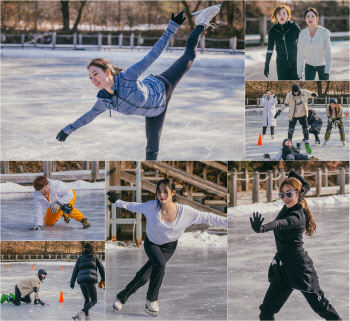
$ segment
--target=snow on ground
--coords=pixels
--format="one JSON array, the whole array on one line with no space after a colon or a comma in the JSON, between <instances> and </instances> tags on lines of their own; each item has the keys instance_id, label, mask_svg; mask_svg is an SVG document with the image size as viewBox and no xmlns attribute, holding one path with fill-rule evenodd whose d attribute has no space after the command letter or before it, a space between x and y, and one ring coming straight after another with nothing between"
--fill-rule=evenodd
<instances>
[{"instance_id":1,"label":"snow on ground","mask_svg":"<svg viewBox=\"0 0 350 321\"><path fill-rule=\"evenodd\" d=\"M229 215L228 277L228 319L243 320L257 320L259 315L259 306L262 302L269 285L267 277L269 265L276 251L274 237L272 232L260 234L256 234L252 229L248 217L252 215L252 208L248 204L245 215L242 215L244 207L239 205L241 215ZM322 202L324 198L320 198L319 204L315 201L310 207L317 225L317 231L312 238L304 235L304 247L312 259L319 278L320 285L326 297L335 308L343 320L349 320L349 207L340 203L332 204L328 198L329 206ZM276 316L277 320L320 320L319 316L311 309L303 296L299 291L295 290L291 295L286 303ZM282 206L268 213L265 209L261 211L266 222L273 220L277 215Z\"/></svg>"},{"instance_id":2,"label":"snow on ground","mask_svg":"<svg viewBox=\"0 0 350 321\"><path fill-rule=\"evenodd\" d=\"M289 122L288 117L288 108L277 117L277 127L275 127L275 139L271 139L270 132L270 128L267 128L266 137L263 141L263 146L257 146L259 135L262 131L262 120L263 110L259 108L260 109L246 109L245 116L245 160L265 160L263 154L268 153L272 158L277 155L281 148L283 140L288 137L288 126ZM314 156L323 161L333 161L340 160L345 161L349 160L349 118L344 117L344 124L347 145L343 146L340 140L339 129L332 129L331 136L327 146L316 146L314 135L310 133L310 145L313 151L309 156ZM327 124L327 118L325 112L325 108L314 108L308 107L316 110L317 114L323 119L323 125L319 137L321 141L323 145ZM293 145L296 146L296 143L301 142L303 137L301 124L297 123L293 138ZM347 106L344 110L344 116L349 109ZM303 144L302 146L302 153L306 153Z\"/></svg>"},{"instance_id":3,"label":"snow on ground","mask_svg":"<svg viewBox=\"0 0 350 321\"><path fill-rule=\"evenodd\" d=\"M274 51L270 64L270 71L268 79L264 75L264 68L267 46L259 47L247 47L245 53L245 71L246 81L255 80L278 80L277 76L276 65L276 51ZM339 80L347 81L349 77L350 69L349 59L350 45L350 41L331 41L332 57L332 64L330 74L330 80L341 81ZM317 75L315 80L319 80Z\"/></svg>"},{"instance_id":4,"label":"snow on ground","mask_svg":"<svg viewBox=\"0 0 350 321\"><path fill-rule=\"evenodd\" d=\"M176 249L174 254L167 264L159 298L159 305L160 311L157 320L227 320L227 255L226 248L180 248ZM116 311L112 307L116 294L120 291L131 281L135 274L147 261L147 257L143 249L133 248L122 251L106 248L107 279L106 286L106 320L147 320L151 319L144 311L148 283L132 295L120 311Z\"/></svg>"},{"instance_id":5,"label":"snow on ground","mask_svg":"<svg viewBox=\"0 0 350 321\"><path fill-rule=\"evenodd\" d=\"M147 51L89 51L75 50L3 49L1 70L2 74L2 132L1 147L2 159L53 160L99 159L120 160L144 160L146 143L144 117L128 116L113 112L111 119L108 112L101 114L91 123L71 134L63 144L55 140L56 135L63 127L72 122L91 109L96 100L96 91L89 81L86 66L91 58L103 56L113 63L125 69L143 58ZM243 138L244 124L241 120L244 116L244 55L198 53L198 57L189 72L180 82L169 105L163 129L159 156L160 160L176 159L181 160L216 159L214 160L244 159ZM181 52L164 52L142 77L163 72L180 56Z\"/></svg>"},{"instance_id":6,"label":"snow on ground","mask_svg":"<svg viewBox=\"0 0 350 321\"><path fill-rule=\"evenodd\" d=\"M56 321L71 320L72 316L76 315L84 307L84 299L79 286L76 282L74 289L70 289L70 281L75 262L65 262L58 261L54 262L29 262L21 263L9 262L1 263L1 293L9 294L10 292L14 293L16 283L24 277L35 275L40 268L45 269L48 274L40 289L40 297L43 302L50 304L49 306L33 305L34 299L34 294L31 295L32 303L28 304L23 303L18 307L10 303L5 302L1 306L1 320L43 320L47 321L58 320ZM90 311L91 320L105 320L105 291L97 287L97 303ZM59 303L61 290L63 293L64 303ZM34 270L31 269L34 264ZM63 270L60 269L63 264ZM9 264L9 269L6 268Z\"/></svg>"},{"instance_id":7,"label":"snow on ground","mask_svg":"<svg viewBox=\"0 0 350 321\"><path fill-rule=\"evenodd\" d=\"M104 190L75 190L77 196L75 205L74 206L83 213L85 217L89 220L91 227L87 229L83 229L81 223L71 219L70 223L66 224L62 217L54 226L45 226L42 230L33 231L28 229L34 226L34 204L33 193L21 193L1 194L1 241L19 240L28 241L43 240L47 241L52 240L78 241L87 240L96 240L105 241L105 195ZM14 197L8 197L10 194ZM78 186L80 182L76 182ZM94 183L97 185L100 183Z\"/></svg>"}]
</instances>

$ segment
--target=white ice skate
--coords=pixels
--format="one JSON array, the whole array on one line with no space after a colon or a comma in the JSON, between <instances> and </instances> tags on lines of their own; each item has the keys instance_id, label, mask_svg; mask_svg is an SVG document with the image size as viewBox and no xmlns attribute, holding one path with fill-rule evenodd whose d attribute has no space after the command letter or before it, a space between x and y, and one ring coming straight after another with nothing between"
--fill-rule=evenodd
<instances>
[{"instance_id":1,"label":"white ice skate","mask_svg":"<svg viewBox=\"0 0 350 321\"><path fill-rule=\"evenodd\" d=\"M116 297L114 302L113 304L113 308L117 310L121 310L123 305L120 300Z\"/></svg>"},{"instance_id":2,"label":"white ice skate","mask_svg":"<svg viewBox=\"0 0 350 321\"><path fill-rule=\"evenodd\" d=\"M271 139L274 139L275 137L275 135L271 135Z\"/></svg>"},{"instance_id":3,"label":"white ice skate","mask_svg":"<svg viewBox=\"0 0 350 321\"><path fill-rule=\"evenodd\" d=\"M346 141L342 141L343 146L346 146Z\"/></svg>"},{"instance_id":4,"label":"white ice skate","mask_svg":"<svg viewBox=\"0 0 350 321\"><path fill-rule=\"evenodd\" d=\"M157 317L158 315L159 310L158 301L155 301L151 302L150 300L146 300L145 311L147 314L153 317Z\"/></svg>"},{"instance_id":5,"label":"white ice skate","mask_svg":"<svg viewBox=\"0 0 350 321\"><path fill-rule=\"evenodd\" d=\"M214 29L217 27L214 23L210 24L210 22L220 11L221 4L218 4L192 13L192 15L195 15L195 24L198 25L203 25L205 30L206 29L210 26Z\"/></svg>"},{"instance_id":6,"label":"white ice skate","mask_svg":"<svg viewBox=\"0 0 350 321\"><path fill-rule=\"evenodd\" d=\"M324 143L324 145L327 145L328 141L329 140L325 140Z\"/></svg>"},{"instance_id":7,"label":"white ice skate","mask_svg":"<svg viewBox=\"0 0 350 321\"><path fill-rule=\"evenodd\" d=\"M266 135L262 135L263 140L264 139Z\"/></svg>"},{"instance_id":8,"label":"white ice skate","mask_svg":"<svg viewBox=\"0 0 350 321\"><path fill-rule=\"evenodd\" d=\"M86 319L86 314L82 311L81 310L78 314L71 318L74 320L79 321L83 321L81 320L85 321Z\"/></svg>"}]
</instances>

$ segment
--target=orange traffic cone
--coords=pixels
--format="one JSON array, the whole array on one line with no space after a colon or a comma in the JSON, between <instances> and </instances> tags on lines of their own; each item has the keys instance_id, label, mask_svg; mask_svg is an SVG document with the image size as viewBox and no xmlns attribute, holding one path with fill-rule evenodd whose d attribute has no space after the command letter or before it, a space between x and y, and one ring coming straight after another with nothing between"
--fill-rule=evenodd
<instances>
[{"instance_id":1,"label":"orange traffic cone","mask_svg":"<svg viewBox=\"0 0 350 321\"><path fill-rule=\"evenodd\" d=\"M34 270L34 265L32 265L32 270Z\"/></svg>"},{"instance_id":2,"label":"orange traffic cone","mask_svg":"<svg viewBox=\"0 0 350 321\"><path fill-rule=\"evenodd\" d=\"M61 265L61 270L63 270L63 265Z\"/></svg>"},{"instance_id":3,"label":"orange traffic cone","mask_svg":"<svg viewBox=\"0 0 350 321\"><path fill-rule=\"evenodd\" d=\"M348 110L346 113L346 118L348 118Z\"/></svg>"},{"instance_id":4,"label":"orange traffic cone","mask_svg":"<svg viewBox=\"0 0 350 321\"><path fill-rule=\"evenodd\" d=\"M9 265L7 265L7 269L9 269Z\"/></svg>"},{"instance_id":5,"label":"orange traffic cone","mask_svg":"<svg viewBox=\"0 0 350 321\"><path fill-rule=\"evenodd\" d=\"M260 133L257 145L263 145L262 141L262 137Z\"/></svg>"},{"instance_id":6,"label":"orange traffic cone","mask_svg":"<svg viewBox=\"0 0 350 321\"><path fill-rule=\"evenodd\" d=\"M59 303L64 303L63 293L61 290L60 296Z\"/></svg>"}]
</instances>

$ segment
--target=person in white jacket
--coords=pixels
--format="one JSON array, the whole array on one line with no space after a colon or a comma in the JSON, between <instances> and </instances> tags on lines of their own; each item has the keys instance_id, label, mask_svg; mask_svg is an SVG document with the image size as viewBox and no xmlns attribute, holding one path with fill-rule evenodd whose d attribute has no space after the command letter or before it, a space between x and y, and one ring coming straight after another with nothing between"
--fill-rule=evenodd
<instances>
[{"instance_id":1,"label":"person in white jacket","mask_svg":"<svg viewBox=\"0 0 350 321\"><path fill-rule=\"evenodd\" d=\"M266 92L260 100L260 104L264 106L263 113L263 129L262 133L264 138L266 134L267 127L270 126L271 136L272 140L273 139L275 138L274 133L274 127L276 126L277 122L275 118L274 117L276 112L276 108L275 107L277 103L277 100L274 93L272 95L270 89L267 89Z\"/></svg>"},{"instance_id":2,"label":"person in white jacket","mask_svg":"<svg viewBox=\"0 0 350 321\"><path fill-rule=\"evenodd\" d=\"M319 80L329 80L329 76L331 67L331 52L330 31L327 29L318 25L319 15L315 8L309 7L304 14L304 19L308 26L300 32L299 37L297 59L297 70L299 79L302 79L303 75L304 64L305 62L305 80L315 80L317 71Z\"/></svg>"},{"instance_id":3,"label":"person in white jacket","mask_svg":"<svg viewBox=\"0 0 350 321\"><path fill-rule=\"evenodd\" d=\"M157 183L156 193L158 199L144 203L125 202L121 200L117 200L117 195L113 192L108 192L109 199L115 206L123 208L133 212L142 212L146 217L146 238L144 242L144 249L149 259L145 265L137 272L133 280L126 286L124 290L118 293L114 302L113 306L116 310L120 310L130 296L149 281L149 284L146 301L146 313L152 316L157 316L159 311L158 302L158 297L164 274L166 263L174 254L178 240L185 230L185 229L193 224L206 224L212 226L220 226L227 227L227 218L207 212L202 212L189 206L178 203L175 188L174 182L169 179L163 179Z\"/></svg>"},{"instance_id":4,"label":"person in white jacket","mask_svg":"<svg viewBox=\"0 0 350 321\"><path fill-rule=\"evenodd\" d=\"M34 197L35 208L34 209L35 216L34 217L34 227L30 228L32 230L41 230L44 225L49 226L53 225L63 216L66 223L69 223L71 217L72 218L82 223L84 229L90 227L90 223L79 210L74 207L74 204L76 200L76 196L75 191L62 181L49 179L44 176L37 176L34 181L33 184L35 190Z\"/></svg>"}]
</instances>

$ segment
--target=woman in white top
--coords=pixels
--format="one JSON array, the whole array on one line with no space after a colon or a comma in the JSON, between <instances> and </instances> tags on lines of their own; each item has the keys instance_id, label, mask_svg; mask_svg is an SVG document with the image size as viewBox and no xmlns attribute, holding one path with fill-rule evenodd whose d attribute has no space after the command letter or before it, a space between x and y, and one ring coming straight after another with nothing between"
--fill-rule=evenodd
<instances>
[{"instance_id":1,"label":"woman in white top","mask_svg":"<svg viewBox=\"0 0 350 321\"><path fill-rule=\"evenodd\" d=\"M142 212L146 217L146 238L144 242L144 249L149 259L146 263L136 274L133 280L126 286L124 290L118 293L114 302L113 306L116 310L120 310L130 296L149 281L149 285L147 295L145 312L152 316L157 316L159 311L158 302L158 296L164 274L166 262L171 258L175 251L178 240L185 230L185 229L193 224L206 224L212 226L220 226L227 227L227 218L206 212L202 212L186 205L179 204L176 195L175 186L174 182L169 179L163 179L157 184L156 192L158 200L155 200L144 203L125 202L121 200L117 200L117 195L113 192L107 192L108 198L114 206L121 207L133 212Z\"/></svg>"},{"instance_id":2,"label":"woman in white top","mask_svg":"<svg viewBox=\"0 0 350 321\"><path fill-rule=\"evenodd\" d=\"M305 80L315 80L316 72L318 73L319 80L329 80L329 77L331 65L331 53L330 32L329 30L318 25L319 15L315 8L309 7L304 14L304 19L306 22L308 27L304 29L300 32L298 45L297 64L298 77L302 80L304 64L305 62Z\"/></svg>"},{"instance_id":3,"label":"woman in white top","mask_svg":"<svg viewBox=\"0 0 350 321\"><path fill-rule=\"evenodd\" d=\"M276 109L275 107L277 103L277 99L275 98L275 94L271 94L271 93L270 89L267 89L266 92L260 100L260 104L264 106L263 113L263 138L265 137L266 133L267 127L270 126L271 134L271 138L273 139L275 138L274 133L274 126L275 128L277 122L275 118L274 117L276 113Z\"/></svg>"}]
</instances>

